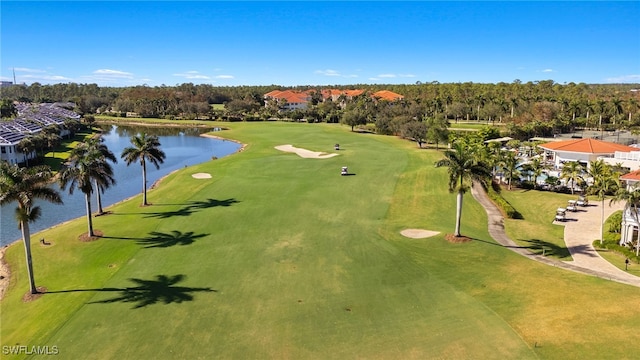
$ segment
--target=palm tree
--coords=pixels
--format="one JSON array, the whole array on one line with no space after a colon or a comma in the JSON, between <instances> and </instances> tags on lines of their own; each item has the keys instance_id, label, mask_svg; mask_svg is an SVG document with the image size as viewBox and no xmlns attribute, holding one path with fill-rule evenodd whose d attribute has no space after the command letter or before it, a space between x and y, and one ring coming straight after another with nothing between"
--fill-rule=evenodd
<instances>
[{"instance_id":1,"label":"palm tree","mask_svg":"<svg viewBox=\"0 0 640 360\"><path fill-rule=\"evenodd\" d=\"M8 204L14 202L18 205L15 212L17 221L21 229L26 258L27 269L30 285L30 291L32 295L38 293L34 278L33 271L30 243L30 235L29 222L33 222L40 217L41 211L39 206L33 206L35 199L40 199L58 204L62 204L61 195L49 186L53 175L49 167L42 166L30 168L21 168L16 165L10 165L4 161L0 161L0 205Z\"/></svg>"},{"instance_id":2,"label":"palm tree","mask_svg":"<svg viewBox=\"0 0 640 360\"><path fill-rule=\"evenodd\" d=\"M160 143L157 136L151 136L144 133L130 138L133 147L128 147L123 150L121 157L126 161L127 165L135 162L140 161L142 167L143 183L143 199L142 206L147 206L147 193L146 166L146 159L152 163L159 169L159 164L164 162L166 155L160 148Z\"/></svg>"},{"instance_id":3,"label":"palm tree","mask_svg":"<svg viewBox=\"0 0 640 360\"><path fill-rule=\"evenodd\" d=\"M36 145L32 139L34 139L30 136L28 136L22 139L21 139L17 145L17 150L24 154L25 165L28 166L28 161L29 157L36 149Z\"/></svg>"},{"instance_id":4,"label":"palm tree","mask_svg":"<svg viewBox=\"0 0 640 360\"><path fill-rule=\"evenodd\" d=\"M569 162L565 162L563 166L561 172L561 178L569 181L571 185L571 193L574 194L574 186L576 182L582 179L581 175L583 168L581 164L577 161L573 161Z\"/></svg>"},{"instance_id":5,"label":"palm tree","mask_svg":"<svg viewBox=\"0 0 640 360\"><path fill-rule=\"evenodd\" d=\"M92 182L96 182L98 186L97 191L100 191L100 187L105 188L115 183L112 166L106 160L103 153L97 148L84 145L73 149L68 160L64 163L61 171L59 180L61 188L66 188L69 184L69 193L73 194L74 189L78 188L85 196L88 226L88 237L95 237L92 221L91 200L91 194L93 190Z\"/></svg>"},{"instance_id":6,"label":"palm tree","mask_svg":"<svg viewBox=\"0 0 640 360\"><path fill-rule=\"evenodd\" d=\"M537 188L538 184L537 180L541 175L546 168L547 170L547 166L539 157L535 157L530 160L529 166L533 180L534 184L534 188Z\"/></svg>"},{"instance_id":7,"label":"palm tree","mask_svg":"<svg viewBox=\"0 0 640 360\"><path fill-rule=\"evenodd\" d=\"M78 147L85 146L88 152L98 152L100 157L103 162L108 160L114 163L117 163L117 159L115 155L110 151L106 145L102 143L102 138L92 138L83 143L81 143ZM103 191L111 185L115 184L115 179L113 183L100 183L99 179L94 179L94 184L96 191L96 200L98 209L96 214L100 215L104 213L102 206L101 197L101 193L105 193Z\"/></svg>"},{"instance_id":8,"label":"palm tree","mask_svg":"<svg viewBox=\"0 0 640 360\"><path fill-rule=\"evenodd\" d=\"M630 98L627 100L628 120L629 124L630 124L632 119L632 115L639 105L638 106L638 101L634 98Z\"/></svg>"},{"instance_id":9,"label":"palm tree","mask_svg":"<svg viewBox=\"0 0 640 360\"><path fill-rule=\"evenodd\" d=\"M519 178L521 173L518 163L519 159L514 151L505 151L500 164L507 178L508 184L508 189L511 190L512 182L514 178Z\"/></svg>"},{"instance_id":10,"label":"palm tree","mask_svg":"<svg viewBox=\"0 0 640 360\"><path fill-rule=\"evenodd\" d=\"M458 237L461 236L460 230L460 226L462 211L463 197L464 193L468 190L473 180L483 180L492 175L488 165L478 160L470 146L466 146L460 142L456 142L450 150L444 151L445 159L438 160L435 164L436 167L447 167L449 178L448 186L451 193L457 192L456 224L454 236Z\"/></svg>"},{"instance_id":11,"label":"palm tree","mask_svg":"<svg viewBox=\"0 0 640 360\"><path fill-rule=\"evenodd\" d=\"M602 201L601 208L600 237L600 243L603 243L604 210L605 195L609 193L616 192L619 188L619 174L612 171L610 166L606 164L603 160L599 160L590 162L590 169L587 174L593 179L593 183L587 189L588 194L596 195L598 199Z\"/></svg>"}]
</instances>

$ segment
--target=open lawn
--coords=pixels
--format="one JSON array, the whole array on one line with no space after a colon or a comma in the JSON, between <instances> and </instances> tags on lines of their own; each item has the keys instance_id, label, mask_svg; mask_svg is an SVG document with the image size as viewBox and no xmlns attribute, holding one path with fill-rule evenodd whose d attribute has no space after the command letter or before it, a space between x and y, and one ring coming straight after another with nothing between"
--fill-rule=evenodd
<instances>
[{"instance_id":1,"label":"open lawn","mask_svg":"<svg viewBox=\"0 0 640 360\"><path fill-rule=\"evenodd\" d=\"M111 207L112 214L95 218L94 227L104 232L103 239L86 243L76 240L86 227L82 218L35 235L52 241L52 246L33 245L36 282L49 292L27 304L20 299L28 289L21 246L11 246L5 255L13 271L9 292L1 304L1 345L56 346L62 358L122 359L237 358L343 359L347 358L414 359L537 359L634 358L638 341L640 289L547 266L526 259L496 244L487 233L485 212L468 193L465 197L462 232L475 240L461 244L449 244L443 236L454 229L456 197L446 191L446 170L433 167L441 153L416 148L414 143L391 137L354 133L339 125L280 123L224 123L231 130L215 133L248 144L244 152L174 172L149 193L150 207L140 207L138 198ZM273 149L283 144L331 154L335 142L341 144L340 156L324 159L308 159ZM404 228L420 228L442 232L434 237L416 240L398 234ZM211 173L212 179L193 179L192 173ZM340 166L347 166L354 176L339 176Z\"/></svg>"},{"instance_id":2,"label":"open lawn","mask_svg":"<svg viewBox=\"0 0 640 360\"><path fill-rule=\"evenodd\" d=\"M576 199L578 195L565 194L543 191L515 189L511 190L503 189L501 194L523 217L523 219L505 219L505 229L508 236L518 244L528 248L533 252L540 255L544 254L557 260L568 261L572 260L569 252L564 242L564 226L553 223L557 208L566 206L568 200Z\"/></svg>"}]
</instances>

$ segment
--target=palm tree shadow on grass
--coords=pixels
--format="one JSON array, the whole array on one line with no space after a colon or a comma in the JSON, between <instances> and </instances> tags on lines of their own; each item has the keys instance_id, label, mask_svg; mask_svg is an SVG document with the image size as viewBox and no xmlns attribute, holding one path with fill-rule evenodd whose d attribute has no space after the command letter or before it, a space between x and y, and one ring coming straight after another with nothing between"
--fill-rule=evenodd
<instances>
[{"instance_id":1,"label":"palm tree shadow on grass","mask_svg":"<svg viewBox=\"0 0 640 360\"><path fill-rule=\"evenodd\" d=\"M552 256L556 256L563 260L571 260L571 256L569 251L566 247L562 247L552 243L543 240L537 239L520 239L518 240L530 244L521 247L528 249L533 253L537 255Z\"/></svg>"},{"instance_id":2,"label":"palm tree shadow on grass","mask_svg":"<svg viewBox=\"0 0 640 360\"><path fill-rule=\"evenodd\" d=\"M146 248L165 248L177 245L188 245L192 243L197 239L207 236L209 234L197 234L197 235L192 232L187 232L183 233L177 230L173 230L170 234L158 232L150 232L151 237L141 239L137 240L138 244L142 245Z\"/></svg>"},{"instance_id":3,"label":"palm tree shadow on grass","mask_svg":"<svg viewBox=\"0 0 640 360\"><path fill-rule=\"evenodd\" d=\"M176 216L189 216L196 211L205 209L210 208L223 206L224 207L228 207L239 202L238 200L232 198L223 200L218 200L209 198L203 201L192 201L186 204L181 208L177 210L173 211L154 212L144 213L148 218L155 218L164 219Z\"/></svg>"},{"instance_id":4,"label":"palm tree shadow on grass","mask_svg":"<svg viewBox=\"0 0 640 360\"><path fill-rule=\"evenodd\" d=\"M183 281L187 276L180 274L174 276L157 275L155 280L147 280L132 278L128 279L133 282L136 286L121 288L109 288L91 289L50 291L46 294L74 292L119 292L118 296L102 300L90 302L89 304L105 304L121 302L126 303L135 303L132 309L136 309L159 303L167 304L176 303L181 303L187 301L192 301L194 297L193 293L200 292L218 292L208 287L205 288L176 286L176 284Z\"/></svg>"},{"instance_id":5,"label":"palm tree shadow on grass","mask_svg":"<svg viewBox=\"0 0 640 360\"><path fill-rule=\"evenodd\" d=\"M169 233L155 232L150 232L148 237L142 238L120 237L114 237L104 236L101 238L108 239L135 240L138 244L142 245L146 248L165 248L177 245L183 245L181 246L192 244L197 239L208 236L210 234L195 234L192 232L183 232L176 230L174 230Z\"/></svg>"}]
</instances>

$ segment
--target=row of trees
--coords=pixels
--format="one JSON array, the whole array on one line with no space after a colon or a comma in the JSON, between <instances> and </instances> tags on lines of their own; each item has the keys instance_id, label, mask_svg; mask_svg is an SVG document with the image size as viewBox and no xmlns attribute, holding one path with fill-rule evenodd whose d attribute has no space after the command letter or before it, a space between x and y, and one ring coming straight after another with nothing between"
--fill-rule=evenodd
<instances>
[{"instance_id":1,"label":"row of trees","mask_svg":"<svg viewBox=\"0 0 640 360\"><path fill-rule=\"evenodd\" d=\"M40 207L33 204L38 199L60 204L62 200L60 193L51 187L54 177L54 173L49 166L23 167L12 165L5 161L0 161L0 206L16 202L16 220L21 230L26 259L31 294L35 294L39 291L35 283L30 246L30 236L29 223L36 221L41 215ZM81 143L72 150L69 157L64 163L57 179L62 190L68 188L70 195L76 189L80 190L85 196L87 222L88 226L87 238L92 238L96 236L93 227L91 201L92 192L97 195L98 214L103 214L100 193L116 183L111 163L117 163L117 158L97 137ZM148 205L146 193L146 162L149 161L157 167L163 162L166 156L160 147L160 142L156 136L149 136L143 133L130 138L132 146L124 149L121 157L129 165L135 162L140 162L142 168L143 188L143 206Z\"/></svg>"},{"instance_id":2,"label":"row of trees","mask_svg":"<svg viewBox=\"0 0 640 360\"><path fill-rule=\"evenodd\" d=\"M627 84L593 85L569 83L559 84L549 80L523 83L516 79L513 83L484 84L478 83L418 83L411 85L370 85L334 86L330 88L357 88L365 90L364 94L351 99L344 97L335 102L322 100L320 95L321 87L304 86L288 88L296 90L313 90L310 104L303 110L284 111L281 102L264 102L263 94L281 87L275 85L259 86L217 87L205 84L197 85L188 83L175 86L111 88L101 88L94 84L19 85L2 88L1 98L31 102L54 101L71 101L77 104L77 111L82 114L111 113L120 115L132 111L143 117L199 118L230 120L264 120L275 118L305 119L310 122L343 122L356 125L371 123L380 133L395 132L388 125L395 116L408 117L420 121L424 118L444 119L448 121L470 121L507 124L510 135L521 138L572 130L577 127L602 128L640 128L640 85ZM396 102L374 101L369 94L385 89L404 95L404 99ZM224 103L224 110L211 105Z\"/></svg>"}]
</instances>

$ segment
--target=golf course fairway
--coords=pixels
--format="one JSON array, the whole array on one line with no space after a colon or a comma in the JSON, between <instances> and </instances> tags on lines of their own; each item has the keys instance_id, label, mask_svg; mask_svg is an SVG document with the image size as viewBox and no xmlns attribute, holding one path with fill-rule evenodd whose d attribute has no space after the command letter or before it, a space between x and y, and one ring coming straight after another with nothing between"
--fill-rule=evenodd
<instances>
[{"instance_id":1,"label":"golf course fairway","mask_svg":"<svg viewBox=\"0 0 640 360\"><path fill-rule=\"evenodd\" d=\"M487 215L469 194L465 195L461 231L473 241L453 245L444 239L455 228L455 195L448 193L446 169L433 167L442 154L437 150L418 149L414 143L394 137L352 132L342 125L271 122L267 123L217 123L230 129L215 134L247 144L242 152L173 172L148 193L150 206L140 207L140 195L108 208L110 214L94 218L94 226L104 237L88 243L77 240L87 227L83 217L33 235L32 239L47 238L52 246L32 245L36 284L48 290L35 301L21 301L28 289L22 244L11 245L4 258L12 270L10 286L0 305L2 358L50 358L47 354L7 353L17 345L55 348L60 358L71 359L539 359L632 358L639 343L640 292L638 288L563 270L526 259L495 243L487 233ZM306 158L274 148L283 144L336 156L321 158ZM418 240L400 235L403 229L426 229L440 234ZM340 176L342 166L347 166L351 176Z\"/></svg>"}]
</instances>

